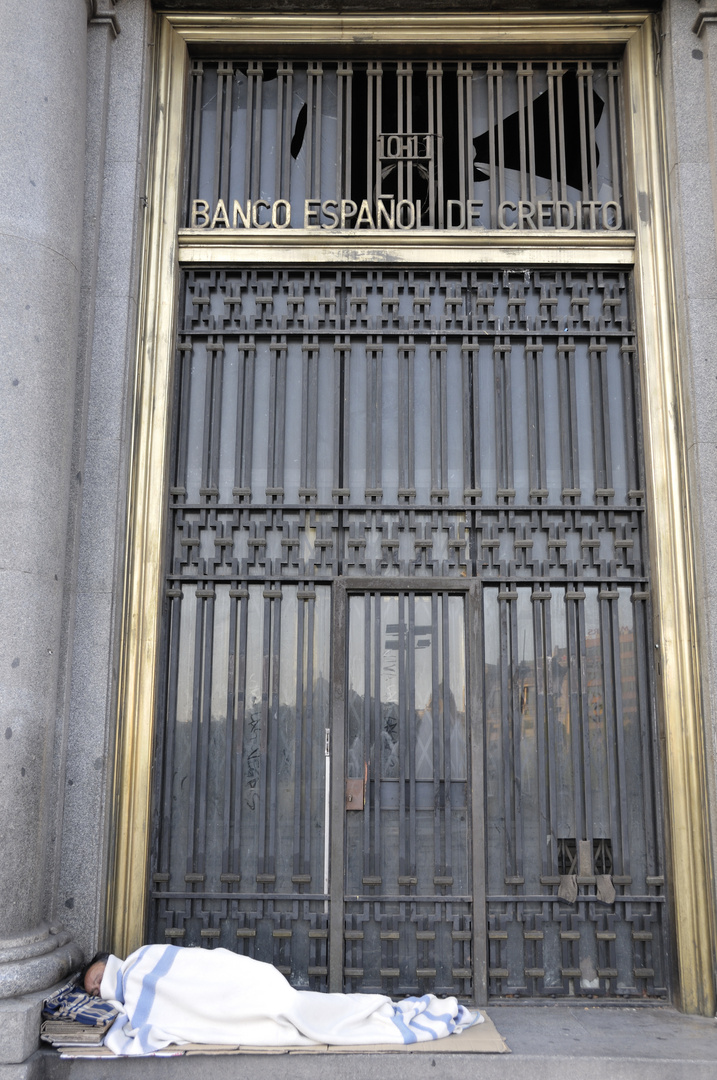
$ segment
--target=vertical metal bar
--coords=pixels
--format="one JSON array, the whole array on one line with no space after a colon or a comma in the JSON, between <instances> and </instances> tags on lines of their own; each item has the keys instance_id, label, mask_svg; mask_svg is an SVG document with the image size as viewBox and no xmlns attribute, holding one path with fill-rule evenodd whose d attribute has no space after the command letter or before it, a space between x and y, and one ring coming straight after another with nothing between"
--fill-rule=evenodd
<instances>
[{"instance_id":1,"label":"vertical metal bar","mask_svg":"<svg viewBox=\"0 0 717 1080\"><path fill-rule=\"evenodd\" d=\"M548 496L545 462L545 412L543 388L543 345L541 336L535 338L528 336L525 350L526 376L529 421L527 428L528 439L530 496L534 498L544 498Z\"/></svg>"},{"instance_id":2,"label":"vertical metal bar","mask_svg":"<svg viewBox=\"0 0 717 1080\"><path fill-rule=\"evenodd\" d=\"M434 61L429 64L432 75L434 90L431 100L435 97L435 126L434 155L431 162L435 162L434 169L437 205L437 228L442 229L445 224L444 212L445 208L444 177L443 92L443 64L439 61Z\"/></svg>"},{"instance_id":3,"label":"vertical metal bar","mask_svg":"<svg viewBox=\"0 0 717 1080\"><path fill-rule=\"evenodd\" d=\"M262 648L262 690L261 727L259 745L259 793L255 808L258 822L256 867L259 873L267 873L266 838L269 811L267 786L268 782L268 753L271 717L272 659L272 600L265 596L264 601Z\"/></svg>"},{"instance_id":4,"label":"vertical metal bar","mask_svg":"<svg viewBox=\"0 0 717 1080\"><path fill-rule=\"evenodd\" d=\"M515 494L513 486L512 414L512 403L510 381L510 359L512 348L509 337L497 335L493 346L494 362L494 381L496 432L496 468L498 480L497 495L503 497L508 497Z\"/></svg>"},{"instance_id":5,"label":"vertical metal bar","mask_svg":"<svg viewBox=\"0 0 717 1080\"><path fill-rule=\"evenodd\" d=\"M473 156L471 152L473 135L472 104L472 82L473 68L470 62L459 61L457 68L458 108L458 149L459 171L459 201L464 205L473 193ZM441 151L440 171L443 175L442 149Z\"/></svg>"},{"instance_id":6,"label":"vertical metal bar","mask_svg":"<svg viewBox=\"0 0 717 1080\"><path fill-rule=\"evenodd\" d=\"M413 359L415 348L412 335L408 336L403 335L399 338L398 351L398 491L399 497L408 497L409 492L414 488L410 465L413 459L413 444L415 420L413 408Z\"/></svg>"},{"instance_id":7,"label":"vertical metal bar","mask_svg":"<svg viewBox=\"0 0 717 1080\"><path fill-rule=\"evenodd\" d=\"M344 984L343 973L344 941L343 937L344 917L344 890L345 856L344 852L345 808L344 776L345 772L346 677L346 655L348 636L348 608L346 591L340 581L334 581L332 588L332 599L331 700L330 726L331 736L331 752L334 762L330 800L332 809L331 824L329 939L329 991L342 992Z\"/></svg>"},{"instance_id":8,"label":"vertical metal bar","mask_svg":"<svg viewBox=\"0 0 717 1080\"><path fill-rule=\"evenodd\" d=\"M610 619L611 627L612 649L611 663L605 666L613 678L613 687L615 738L617 757L617 782L619 794L619 815L622 874L631 875L630 844L630 810L628 802L628 783L625 738L625 722L623 708L622 689L621 630L619 623L619 611L617 597L602 601L601 605L607 604L606 616ZM643 774L643 791L649 786L650 772Z\"/></svg>"},{"instance_id":9,"label":"vertical metal bar","mask_svg":"<svg viewBox=\"0 0 717 1080\"><path fill-rule=\"evenodd\" d=\"M448 872L446 864L447 860L446 846L443 837L441 806L441 771L440 767L441 711L442 704L441 697L440 647L442 642L442 622L440 616L441 595L433 590L431 597L431 716L433 731L433 792L434 876L446 876Z\"/></svg>"},{"instance_id":10,"label":"vertical metal bar","mask_svg":"<svg viewBox=\"0 0 717 1080\"><path fill-rule=\"evenodd\" d=\"M440 669L441 689L441 713L443 744L443 771L440 775L440 742L437 747L437 753L434 764L434 770L438 771L444 787L443 828L445 835L445 848L444 873L448 876L453 876L454 857L453 830L454 820L454 811L452 795L452 730L453 726L452 703L455 708L455 699L452 699L450 680L451 664L449 622L450 613L449 606L450 594L443 592L438 596L441 627L441 665ZM436 633L434 641L435 650L439 639ZM464 675L468 674L464 667Z\"/></svg>"},{"instance_id":11,"label":"vertical metal bar","mask_svg":"<svg viewBox=\"0 0 717 1080\"><path fill-rule=\"evenodd\" d=\"M512 667L513 659L510 652L511 641L510 614L509 601L498 593L500 649L500 689L502 764L503 768L502 787L505 830L503 839L505 875L512 876L515 872L515 822L513 802L515 767L513 751L511 705Z\"/></svg>"},{"instance_id":12,"label":"vertical metal bar","mask_svg":"<svg viewBox=\"0 0 717 1080\"><path fill-rule=\"evenodd\" d=\"M587 141L587 124L585 94L585 82L584 65L579 62L576 80L579 110L580 153L581 159L582 194L583 201L590 201L590 194L589 171Z\"/></svg>"},{"instance_id":13,"label":"vertical metal bar","mask_svg":"<svg viewBox=\"0 0 717 1080\"><path fill-rule=\"evenodd\" d=\"M321 128L322 88L322 65L312 62L307 68L307 108L308 114L305 140L307 188L308 198L318 198L320 193Z\"/></svg>"},{"instance_id":14,"label":"vertical metal bar","mask_svg":"<svg viewBox=\"0 0 717 1080\"><path fill-rule=\"evenodd\" d=\"M337 334L333 344L335 360L335 429L335 453L333 497L345 497L349 496L350 468L350 392L351 346L349 336Z\"/></svg>"},{"instance_id":15,"label":"vertical metal bar","mask_svg":"<svg viewBox=\"0 0 717 1080\"><path fill-rule=\"evenodd\" d=\"M212 193L212 205L216 206L218 199L222 198L221 189L222 140L222 131L224 115L224 76L225 64L221 62L217 66L217 95L215 119L214 154Z\"/></svg>"},{"instance_id":16,"label":"vertical metal bar","mask_svg":"<svg viewBox=\"0 0 717 1080\"><path fill-rule=\"evenodd\" d=\"M218 85L217 114L218 121L221 113L221 167L219 177L219 196L224 200L225 206L228 206L229 194L230 156L232 119L233 62L219 62L218 71L218 79L222 81Z\"/></svg>"},{"instance_id":17,"label":"vertical metal bar","mask_svg":"<svg viewBox=\"0 0 717 1080\"><path fill-rule=\"evenodd\" d=\"M300 497L317 498L317 452L318 430L318 385L319 339L317 335L304 335L302 346L302 424Z\"/></svg>"},{"instance_id":18,"label":"vertical metal bar","mask_svg":"<svg viewBox=\"0 0 717 1080\"><path fill-rule=\"evenodd\" d=\"M398 877L412 873L412 866L415 850L416 819L415 748L415 709L410 707L413 670L412 654L415 643L415 620L411 606L413 596L401 591L398 595L398 637L397 670L399 727L398 744L399 768L399 844ZM393 881L390 888L396 888Z\"/></svg>"},{"instance_id":19,"label":"vertical metal bar","mask_svg":"<svg viewBox=\"0 0 717 1080\"><path fill-rule=\"evenodd\" d=\"M522 785L522 753L519 667L520 659L518 640L518 607L517 590L512 590L512 596L503 602L508 614L508 630L510 637L509 655L510 663L508 674L510 685L510 698L509 711L511 756L510 801L514 834L514 854L513 873L520 877L524 877L523 852L524 847L522 803L521 793Z\"/></svg>"},{"instance_id":20,"label":"vertical metal bar","mask_svg":"<svg viewBox=\"0 0 717 1080\"><path fill-rule=\"evenodd\" d=\"M407 374L407 412L406 417L407 437L407 491L415 493L416 488L415 469L415 395L414 391L415 379L415 337L411 334L408 338L408 346L406 356L408 369Z\"/></svg>"},{"instance_id":21,"label":"vertical metal bar","mask_svg":"<svg viewBox=\"0 0 717 1080\"><path fill-rule=\"evenodd\" d=\"M591 389L591 411L593 427L593 449L595 473L595 497L613 495L610 444L609 396L607 381L606 353L608 348L605 337L598 339L592 336L588 346Z\"/></svg>"},{"instance_id":22,"label":"vertical metal bar","mask_svg":"<svg viewBox=\"0 0 717 1080\"><path fill-rule=\"evenodd\" d=\"M612 61L607 64L607 87L611 173L612 197L622 207L623 203L621 178L618 119L619 66L617 62Z\"/></svg>"},{"instance_id":23,"label":"vertical metal bar","mask_svg":"<svg viewBox=\"0 0 717 1080\"><path fill-rule=\"evenodd\" d=\"M620 349L624 412L624 429L626 456L627 484L628 498L631 492L639 492L641 481L639 467L639 451L638 418L636 387L637 383L635 367L636 363L636 349L633 335L627 335L622 338Z\"/></svg>"},{"instance_id":24,"label":"vertical metal bar","mask_svg":"<svg viewBox=\"0 0 717 1080\"><path fill-rule=\"evenodd\" d=\"M546 835L550 837L549 856L550 854L549 874L556 875L558 871L558 852L557 845L558 835L557 786L558 770L556 748L556 725L558 721L558 709L556 683L554 667L553 600L548 590L545 602L540 605L543 611L545 634L544 638L546 663L545 676L546 750L547 767L546 782L548 805L548 826ZM564 622L565 616L565 604L562 598L556 602ZM550 778L554 778L554 782L550 782Z\"/></svg>"},{"instance_id":25,"label":"vertical metal bar","mask_svg":"<svg viewBox=\"0 0 717 1080\"><path fill-rule=\"evenodd\" d=\"M241 854L242 850L242 809L244 793L243 788L243 746L246 717L247 649L249 592L247 587L240 587L235 590L240 601L237 664L237 704L236 708L237 724L237 736L233 757L234 790L236 794L233 806L232 870L236 873L240 873L242 866Z\"/></svg>"},{"instance_id":26,"label":"vertical metal bar","mask_svg":"<svg viewBox=\"0 0 717 1080\"><path fill-rule=\"evenodd\" d=\"M592 794L590 782L591 775L588 696L586 624L584 593L582 597L573 602L575 606L576 636L578 653L579 707L577 733L578 768L576 775L582 791L582 802L584 813L581 832L576 833L577 838L589 841L592 847L593 834L592 819Z\"/></svg>"},{"instance_id":27,"label":"vertical metal bar","mask_svg":"<svg viewBox=\"0 0 717 1080\"><path fill-rule=\"evenodd\" d=\"M206 458L205 475L206 491L200 493L217 497L219 493L219 474L223 383L224 361L224 345L222 336L217 335L213 345L207 344L207 351L212 351L214 358L213 363L208 359L208 367L212 367L211 394L210 430L207 446L208 453Z\"/></svg>"},{"instance_id":28,"label":"vertical metal bar","mask_svg":"<svg viewBox=\"0 0 717 1080\"><path fill-rule=\"evenodd\" d=\"M371 206L374 192L378 195L381 191L381 162L379 158L378 142L382 129L382 81L382 64L378 62L369 62L367 66L367 93L366 170L367 198Z\"/></svg>"},{"instance_id":29,"label":"vertical metal bar","mask_svg":"<svg viewBox=\"0 0 717 1080\"><path fill-rule=\"evenodd\" d=\"M446 487L446 455L447 451L446 408L445 344L437 343L433 337L429 347L431 378L431 494L432 500L443 495Z\"/></svg>"},{"instance_id":30,"label":"vertical metal bar","mask_svg":"<svg viewBox=\"0 0 717 1080\"><path fill-rule=\"evenodd\" d=\"M309 689L304 683L305 643L304 639L307 602L297 596L297 622L295 672L296 701L294 739L294 770L293 783L294 787L293 810L293 875L302 875L305 871L302 846L302 829L305 797L309 794L309 808L311 804L311 784L312 776L310 768L306 771L305 748L305 726L306 722L305 707ZM310 826L305 830L311 832Z\"/></svg>"},{"instance_id":31,"label":"vertical metal bar","mask_svg":"<svg viewBox=\"0 0 717 1080\"><path fill-rule=\"evenodd\" d=\"M382 337L378 335L373 336L369 335L366 340L367 390L367 416L366 433L367 443L366 452L367 466L366 473L368 482L367 497L380 497L382 488L382 364L383 352Z\"/></svg>"},{"instance_id":32,"label":"vertical metal bar","mask_svg":"<svg viewBox=\"0 0 717 1080\"><path fill-rule=\"evenodd\" d=\"M586 134L589 152L590 190L592 199L597 199L598 194L597 163L597 147L595 133L595 122L593 88L593 68L591 63L581 62L580 67L584 76L587 104L587 113L586 122L587 130Z\"/></svg>"},{"instance_id":33,"label":"vertical metal bar","mask_svg":"<svg viewBox=\"0 0 717 1080\"><path fill-rule=\"evenodd\" d=\"M559 68L559 76L556 80L558 109L557 126L559 153L560 179L560 200L567 201L567 181L565 135L564 89L563 82L565 70L561 65L556 65L556 75Z\"/></svg>"},{"instance_id":34,"label":"vertical metal bar","mask_svg":"<svg viewBox=\"0 0 717 1080\"><path fill-rule=\"evenodd\" d=\"M281 663L281 596L269 600L272 610L271 668L268 750L264 760L268 759L268 772L266 777L267 847L261 852L265 856L264 867L265 871L270 874L276 874L276 840L278 828L278 759L280 735L280 685Z\"/></svg>"},{"instance_id":35,"label":"vertical metal bar","mask_svg":"<svg viewBox=\"0 0 717 1080\"><path fill-rule=\"evenodd\" d=\"M570 749L572 761L573 799L573 820L572 824L573 834L577 839L583 838L583 808L581 784L581 766L582 762L580 750L581 686L580 674L581 668L581 649L579 639L578 606L581 601L572 598L567 590L565 595L566 609L568 680L569 691L570 741Z\"/></svg>"},{"instance_id":36,"label":"vertical metal bar","mask_svg":"<svg viewBox=\"0 0 717 1080\"><path fill-rule=\"evenodd\" d=\"M529 169L527 157L527 133L526 129L527 113L532 103L531 98L526 96L526 80L525 69L527 65L523 62L519 62L516 74L518 97L519 160L520 164L520 199L524 201L529 198L528 175Z\"/></svg>"},{"instance_id":37,"label":"vertical metal bar","mask_svg":"<svg viewBox=\"0 0 717 1080\"><path fill-rule=\"evenodd\" d=\"M468 826L471 846L472 878L472 950L474 977L473 983L476 1003L482 1006L487 1000L486 890L485 873L486 848L484 774L484 725L482 655L483 624L480 581L472 580L464 608L464 630L467 654L466 672L468 684L466 688L466 701L468 705L468 749L470 765L470 822Z\"/></svg>"},{"instance_id":38,"label":"vertical metal bar","mask_svg":"<svg viewBox=\"0 0 717 1080\"><path fill-rule=\"evenodd\" d=\"M382 628L383 613L380 593L374 593L372 598L375 609L373 624L373 648L372 653L373 669L372 673L373 691L372 700L373 704L372 715L372 743L376 760L375 789L373 811L373 841L371 854L372 858L370 874L381 876L382 864L381 857L383 852L382 837L381 790L384 771L383 767L382 748L383 727L382 722L382 684L381 680L383 643Z\"/></svg>"},{"instance_id":39,"label":"vertical metal bar","mask_svg":"<svg viewBox=\"0 0 717 1080\"><path fill-rule=\"evenodd\" d=\"M201 155L201 137L202 119L204 63L200 60L194 60L192 64L191 131L190 173L188 199L190 208L194 199L198 198ZM189 225L189 219L184 223Z\"/></svg>"},{"instance_id":40,"label":"vertical metal bar","mask_svg":"<svg viewBox=\"0 0 717 1080\"><path fill-rule=\"evenodd\" d=\"M255 345L253 337L246 338L242 335L239 340L239 366L237 408L237 426L234 475L235 479L234 496L251 496L253 435L254 391Z\"/></svg>"},{"instance_id":41,"label":"vertical metal bar","mask_svg":"<svg viewBox=\"0 0 717 1080\"><path fill-rule=\"evenodd\" d=\"M182 337L177 347L179 372L179 385L177 407L178 414L177 433L177 444L174 475L174 490L170 493L175 496L186 496L188 449L188 432L190 408L193 358L194 345L191 338Z\"/></svg>"},{"instance_id":42,"label":"vertical metal bar","mask_svg":"<svg viewBox=\"0 0 717 1080\"><path fill-rule=\"evenodd\" d=\"M474 420L473 383L473 372L474 350L470 339L464 336L461 345L463 436L463 464L464 500L471 497L469 493L475 491L476 487L475 474L475 446L476 434Z\"/></svg>"},{"instance_id":43,"label":"vertical metal bar","mask_svg":"<svg viewBox=\"0 0 717 1080\"><path fill-rule=\"evenodd\" d=\"M438 188L439 176L436 156L441 140L439 134L439 128L442 123L442 116L439 111L439 84L441 65L435 62L428 62L426 74L428 114L428 146L432 145L431 156L428 163L428 223L430 228L435 228L440 217L442 226L442 198L438 196ZM417 216L417 224L421 224ZM442 174L440 179L442 187Z\"/></svg>"},{"instance_id":44,"label":"vertical metal bar","mask_svg":"<svg viewBox=\"0 0 717 1080\"><path fill-rule=\"evenodd\" d=\"M622 846L619 842L623 816L622 813L625 794L617 774L624 766L621 761L618 745L619 728L622 717L618 720L616 704L617 682L619 678L619 657L616 656L610 605L612 600L600 597L598 601L600 617L600 654L603 682L603 703L605 728L610 824L610 835L612 842L613 862L615 867L621 867L616 873L625 874L630 872L623 868L623 853Z\"/></svg>"},{"instance_id":45,"label":"vertical metal bar","mask_svg":"<svg viewBox=\"0 0 717 1080\"><path fill-rule=\"evenodd\" d=\"M168 613L169 625L167 691L167 700L162 762L162 788L160 840L157 870L161 872L171 872L171 843L174 801L173 781L177 718L177 686L179 674L179 651L181 631L181 607L183 596L181 588L171 590L176 594L170 600Z\"/></svg>"},{"instance_id":46,"label":"vertical metal bar","mask_svg":"<svg viewBox=\"0 0 717 1080\"><path fill-rule=\"evenodd\" d=\"M551 179L550 196L554 202L563 197L560 193L560 176L558 170L558 147L556 121L556 95L557 73L562 71L562 65L558 62L547 62L547 89L550 163L550 175Z\"/></svg>"},{"instance_id":47,"label":"vertical metal bar","mask_svg":"<svg viewBox=\"0 0 717 1080\"><path fill-rule=\"evenodd\" d=\"M524 66L526 86L527 112L527 135L528 145L527 149L529 180L529 199L535 203L537 199L535 152L535 135L533 103L534 99L533 78L533 64L527 62Z\"/></svg>"},{"instance_id":48,"label":"vertical metal bar","mask_svg":"<svg viewBox=\"0 0 717 1080\"><path fill-rule=\"evenodd\" d=\"M202 460L202 483L200 491L202 495L208 494L211 488L212 431L213 425L214 403L213 399L215 359L217 352L217 347L211 334L206 343L205 383L203 429Z\"/></svg>"},{"instance_id":49,"label":"vertical metal bar","mask_svg":"<svg viewBox=\"0 0 717 1080\"><path fill-rule=\"evenodd\" d=\"M305 609L307 625L306 630L305 664L306 668L305 680L304 735L302 776L303 806L303 854L300 873L305 874L311 873L312 834L311 803L306 786L313 774L312 761L320 735L319 729L315 724L314 687L315 625L315 600L309 597L302 601ZM324 833L324 874L323 891L328 894L329 856L329 830L326 818L330 818L330 730L325 748L325 781L324 804L325 810Z\"/></svg>"},{"instance_id":50,"label":"vertical metal bar","mask_svg":"<svg viewBox=\"0 0 717 1080\"><path fill-rule=\"evenodd\" d=\"M477 338L463 338L462 353L464 368L464 455L466 455L464 470L464 498L477 499L481 497L480 409L480 346Z\"/></svg>"},{"instance_id":51,"label":"vertical metal bar","mask_svg":"<svg viewBox=\"0 0 717 1080\"><path fill-rule=\"evenodd\" d=\"M643 590L632 589L631 598L633 612L634 642L636 665L636 684L637 708L642 755L643 791L645 830L646 876L658 875L662 869L661 849L659 830L659 819L656 808L659 804L659 775L650 721L650 696L648 666L649 648L648 636L646 632L647 620L647 606Z\"/></svg>"},{"instance_id":52,"label":"vertical metal bar","mask_svg":"<svg viewBox=\"0 0 717 1080\"><path fill-rule=\"evenodd\" d=\"M363 735L364 770L368 769L368 775L366 779L365 808L363 823L363 875L373 875L377 873L376 860L376 852L373 842L374 819L380 808L381 754L380 731L376 742L373 726L374 718L373 703L380 693L380 687L374 686L374 665L373 660L375 624L379 617L375 610L376 604L376 595L367 592L363 598L364 610L363 614L364 626L364 669L363 676L364 696L363 719L364 728Z\"/></svg>"},{"instance_id":53,"label":"vertical metal bar","mask_svg":"<svg viewBox=\"0 0 717 1080\"><path fill-rule=\"evenodd\" d=\"M290 178L292 126L293 78L293 62L280 61L277 68L277 97L275 146L276 150L274 191L276 199L290 199Z\"/></svg>"},{"instance_id":54,"label":"vertical metal bar","mask_svg":"<svg viewBox=\"0 0 717 1080\"><path fill-rule=\"evenodd\" d=\"M352 159L351 154L353 66L351 62L339 61L337 71L337 120L338 128L337 151L337 199L350 199ZM370 154L370 148L367 144L367 155Z\"/></svg>"},{"instance_id":55,"label":"vertical metal bar","mask_svg":"<svg viewBox=\"0 0 717 1080\"><path fill-rule=\"evenodd\" d=\"M411 128L409 120L410 106L411 62L398 61L396 67L395 79L396 87L397 117L396 129L399 134L410 132ZM407 199L412 202L412 164L405 161L400 156L397 160L397 201Z\"/></svg>"},{"instance_id":56,"label":"vertical metal bar","mask_svg":"<svg viewBox=\"0 0 717 1080\"><path fill-rule=\"evenodd\" d=\"M195 841L197 806L197 794L201 721L201 685L203 642L203 604L201 598L195 598L195 626L192 693L192 714L190 743L191 747L190 768L187 802L187 825L185 874L195 870Z\"/></svg>"},{"instance_id":57,"label":"vertical metal bar","mask_svg":"<svg viewBox=\"0 0 717 1080\"><path fill-rule=\"evenodd\" d=\"M286 393L286 364L287 342L286 335L272 335L270 347L271 355L268 456L267 475L270 479L270 485L266 494L277 497L283 496L285 455Z\"/></svg>"},{"instance_id":58,"label":"vertical metal bar","mask_svg":"<svg viewBox=\"0 0 717 1080\"><path fill-rule=\"evenodd\" d=\"M561 336L558 340L557 348L560 414L561 459L562 471L562 498L580 497L580 479L577 422L577 393L575 367L575 341L572 336L567 338Z\"/></svg>"},{"instance_id":59,"label":"vertical metal bar","mask_svg":"<svg viewBox=\"0 0 717 1080\"><path fill-rule=\"evenodd\" d=\"M251 61L248 66L247 73L247 115L246 136L245 181L244 193L246 198L254 201L260 197L261 167L262 113L263 67L261 62Z\"/></svg>"},{"instance_id":60,"label":"vertical metal bar","mask_svg":"<svg viewBox=\"0 0 717 1080\"><path fill-rule=\"evenodd\" d=\"M502 63L496 63L492 65L496 73L496 118L497 152L499 187L499 201L503 202L506 198L505 167L504 130L503 87L503 68Z\"/></svg>"},{"instance_id":61,"label":"vertical metal bar","mask_svg":"<svg viewBox=\"0 0 717 1080\"><path fill-rule=\"evenodd\" d=\"M551 784L555 784L555 773L548 772L546 738L547 668L549 662L545 645L545 621L546 601L550 596L549 591L538 591L535 587L531 597L532 603L532 611L535 675L535 724L537 759L537 774L539 821L538 836L552 838L552 818L549 811L549 791ZM539 855L541 872L543 875L551 873L550 857L553 844L541 843Z\"/></svg>"},{"instance_id":62,"label":"vertical metal bar","mask_svg":"<svg viewBox=\"0 0 717 1080\"><path fill-rule=\"evenodd\" d=\"M241 742L242 718L237 722L237 715L235 710L236 696L237 628L238 605L236 596L231 595L237 590L230 590L228 621L228 646L225 709L226 722L225 727L223 773L222 849L221 870L223 875L238 872L232 861L232 846L231 842L232 824L232 806L239 793L233 783L233 771L235 743Z\"/></svg>"},{"instance_id":63,"label":"vertical metal bar","mask_svg":"<svg viewBox=\"0 0 717 1080\"><path fill-rule=\"evenodd\" d=\"M206 869L207 816L210 758L210 737L212 725L211 704L213 673L213 650L214 612L215 604L213 583L208 583L208 587L197 589L197 596L202 595L204 602L204 628L201 719L200 727L198 811L196 828L195 871L204 874Z\"/></svg>"},{"instance_id":64,"label":"vertical metal bar","mask_svg":"<svg viewBox=\"0 0 717 1080\"><path fill-rule=\"evenodd\" d=\"M487 66L486 82L487 86L487 120L489 136L489 181L490 203L490 227L495 230L498 226L498 203L504 200L498 189L496 152L497 146L498 107L497 94L500 65L490 61ZM498 161L502 160L499 154Z\"/></svg>"}]
</instances>

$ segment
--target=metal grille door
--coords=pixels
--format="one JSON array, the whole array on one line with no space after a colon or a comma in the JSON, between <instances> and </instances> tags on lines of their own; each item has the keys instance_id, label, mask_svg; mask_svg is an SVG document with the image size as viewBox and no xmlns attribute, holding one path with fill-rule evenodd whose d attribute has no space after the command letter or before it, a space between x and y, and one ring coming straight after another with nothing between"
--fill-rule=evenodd
<instances>
[{"instance_id":1,"label":"metal grille door","mask_svg":"<svg viewBox=\"0 0 717 1080\"><path fill-rule=\"evenodd\" d=\"M277 964L297 986L412 992L433 986L463 995L666 997L666 901L650 660L649 573L636 344L630 312L630 276L621 271L363 268L190 270L184 274L178 325L162 679L157 756L151 926L154 939L235 948Z\"/></svg>"},{"instance_id":2,"label":"metal grille door","mask_svg":"<svg viewBox=\"0 0 717 1080\"><path fill-rule=\"evenodd\" d=\"M351 594L348 607L345 877L345 987L401 995L431 991L473 997L474 886L471 850L472 833L466 649L466 595L444 592L421 592Z\"/></svg>"}]
</instances>

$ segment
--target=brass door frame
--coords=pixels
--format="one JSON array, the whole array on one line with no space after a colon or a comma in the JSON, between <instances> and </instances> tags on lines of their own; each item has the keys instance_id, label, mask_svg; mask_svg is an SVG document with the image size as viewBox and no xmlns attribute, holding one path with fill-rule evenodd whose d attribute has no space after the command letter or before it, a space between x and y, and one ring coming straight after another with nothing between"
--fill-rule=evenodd
<instances>
[{"instance_id":1,"label":"brass door frame","mask_svg":"<svg viewBox=\"0 0 717 1080\"><path fill-rule=\"evenodd\" d=\"M146 904L152 756L158 643L175 308L179 265L203 264L383 262L387 254L398 261L505 266L634 265L641 350L645 451L649 497L660 723L665 742L666 805L680 1006L686 1012L714 1015L714 915L696 617L693 544L685 452L681 441L683 402L669 221L662 104L655 73L655 18L640 12L616 15L517 14L485 15L381 15L355 16L173 15L157 17L151 146L135 381L114 786L114 846L111 855L106 938L120 956L142 944ZM347 51L431 45L454 51L456 41L490 55L536 55L558 49L623 56L627 158L626 198L633 209L634 232L531 235L482 232L479 239L453 233L417 237L333 235L325 240L299 230L262 236L196 233L178 228L183 176L182 160L189 48L205 52L238 45L266 53L320 47Z\"/></svg>"}]
</instances>

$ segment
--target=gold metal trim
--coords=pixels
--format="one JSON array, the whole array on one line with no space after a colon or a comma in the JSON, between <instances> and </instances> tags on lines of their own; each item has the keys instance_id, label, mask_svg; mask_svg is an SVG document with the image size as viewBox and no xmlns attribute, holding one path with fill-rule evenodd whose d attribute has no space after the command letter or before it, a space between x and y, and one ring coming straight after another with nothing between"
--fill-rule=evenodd
<instances>
[{"instance_id":1,"label":"gold metal trim","mask_svg":"<svg viewBox=\"0 0 717 1080\"><path fill-rule=\"evenodd\" d=\"M114 874L108 900L109 931L113 950L123 956L142 944L144 935L150 813L152 752L165 484L176 270L175 247L181 184L180 169L187 62L186 45L165 21L157 45L154 119L151 128L153 150L148 188L148 222L146 231L136 370L121 652L117 751L115 767L114 819L115 827Z\"/></svg>"},{"instance_id":2,"label":"gold metal trim","mask_svg":"<svg viewBox=\"0 0 717 1080\"><path fill-rule=\"evenodd\" d=\"M296 15L236 14L210 15L177 13L165 16L187 43L198 46L212 44L272 47L274 51L284 48L331 45L341 47L431 46L448 47L453 51L464 46L477 46L482 50L500 49L504 54L514 47L527 47L534 52L542 47L583 46L621 49L630 35L640 30L645 18L644 13L636 12L617 15L552 13L451 14L429 15L422 13L403 12L399 14L346 15Z\"/></svg>"},{"instance_id":3,"label":"gold metal trim","mask_svg":"<svg viewBox=\"0 0 717 1080\"><path fill-rule=\"evenodd\" d=\"M296 229L259 234L252 230L220 230L180 229L178 235L177 253L180 264L290 264L301 263L329 265L347 262L369 262L414 263L428 260L434 265L490 265L519 260L521 265L548 266L566 265L629 266L634 262L635 233L629 232L595 234L564 230L537 235L511 231L451 232L416 230L407 233L389 232L360 233L334 230L315 231Z\"/></svg>"},{"instance_id":4,"label":"gold metal trim","mask_svg":"<svg viewBox=\"0 0 717 1080\"><path fill-rule=\"evenodd\" d=\"M675 295L667 200L666 154L663 140L662 103L654 73L656 69L652 18L627 44L625 85L633 203L636 208L636 289L642 360L642 389L647 478L652 504L650 546L655 601L657 668L665 748L666 797L665 802L671 870L672 910L677 945L678 989L681 1007L686 1012L715 1016L715 994L713 964L714 916L699 676L692 531L683 436L684 427Z\"/></svg>"},{"instance_id":5,"label":"gold metal trim","mask_svg":"<svg viewBox=\"0 0 717 1080\"><path fill-rule=\"evenodd\" d=\"M401 44L455 47L456 40L502 50L504 56L523 46L534 51L555 46L625 49L628 138L636 224L635 253L643 375L646 452L653 511L651 535L659 653L658 685L666 746L665 763L680 1001L684 1011L714 1015L713 954L714 928L694 606L695 588L684 453L680 440L682 406L659 98L654 73L653 18L642 15L561 15L304 17L175 15L160 17L147 229L138 346L125 582L114 807L116 838L108 915L113 949L123 956L142 942L146 901L151 769L165 484L177 255L187 262L274 261L297 251L304 262L315 249L318 262L329 259L328 245L374 259L390 251L391 257L435 260L439 249L462 262L472 250L476 260L521 267L529 256L568 262L626 264L634 258L631 237L550 237L521 248L519 236L500 236L499 247L489 248L490 237L443 240L439 247L418 236L361 238L291 236L280 243L227 233L212 237L177 232L188 45L269 45L273 51L288 46Z\"/></svg>"}]
</instances>

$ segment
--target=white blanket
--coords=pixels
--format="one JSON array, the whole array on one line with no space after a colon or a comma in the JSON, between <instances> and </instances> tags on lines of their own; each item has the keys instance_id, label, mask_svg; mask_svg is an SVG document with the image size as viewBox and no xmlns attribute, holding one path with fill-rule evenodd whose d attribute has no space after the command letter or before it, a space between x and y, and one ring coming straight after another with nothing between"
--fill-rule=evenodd
<instances>
[{"instance_id":1,"label":"white blanket","mask_svg":"<svg viewBox=\"0 0 717 1080\"><path fill-rule=\"evenodd\" d=\"M397 1003L382 995L330 994L295 990L273 966L221 949L182 948L169 945L148 945L131 954L125 961L110 955L101 984L101 996L121 1012L104 1040L107 1047L119 1055L141 1055L183 1042L252 1046L404 1044L435 1039L462 1031L484 1019L461 1006L455 998L409 997Z\"/></svg>"}]
</instances>

